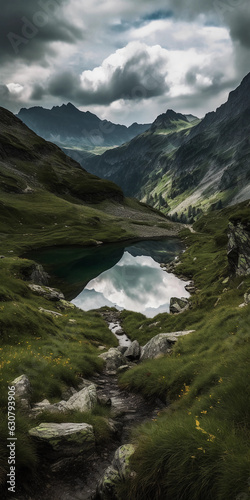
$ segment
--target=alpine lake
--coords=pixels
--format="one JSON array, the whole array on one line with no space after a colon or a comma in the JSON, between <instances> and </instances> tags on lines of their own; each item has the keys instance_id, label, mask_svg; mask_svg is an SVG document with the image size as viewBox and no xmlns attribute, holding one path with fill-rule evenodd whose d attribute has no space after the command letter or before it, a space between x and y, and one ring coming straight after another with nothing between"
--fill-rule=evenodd
<instances>
[{"instance_id":1,"label":"alpine lake","mask_svg":"<svg viewBox=\"0 0 250 500\"><path fill-rule=\"evenodd\" d=\"M165 271L160 264L166 264L174 260L176 256L184 250L183 245L178 239L173 239L141 241L137 243L131 242L101 245L94 247L77 247L73 246L61 247L53 247L32 251L25 255L26 258L32 259L41 264L50 276L50 285L60 288L64 294L66 299L85 311L102 308L103 306L114 307L119 310L125 309L141 313L148 317L152 318L160 313L169 312L170 297L189 297L189 293L185 289L187 283L178 278L173 274Z\"/></svg>"}]
</instances>

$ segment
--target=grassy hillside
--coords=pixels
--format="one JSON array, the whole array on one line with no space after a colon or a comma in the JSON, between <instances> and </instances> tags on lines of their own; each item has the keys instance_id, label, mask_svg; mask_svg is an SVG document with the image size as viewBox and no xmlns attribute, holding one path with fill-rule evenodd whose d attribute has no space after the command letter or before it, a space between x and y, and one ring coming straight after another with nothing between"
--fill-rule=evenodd
<instances>
[{"instance_id":1,"label":"grassy hillside","mask_svg":"<svg viewBox=\"0 0 250 500\"><path fill-rule=\"evenodd\" d=\"M121 189L111 182L104 181L86 172L73 160L69 158L56 146L40 138L7 110L0 108L0 243L1 247L0 270L0 422L0 484L5 484L8 470L6 440L7 396L8 384L19 375L27 373L32 385L32 402L48 398L52 401L62 398L63 391L69 386L77 386L80 377L86 377L102 369L102 361L98 357L100 344L109 347L118 343L102 318L96 313L85 313L63 302L53 302L33 294L29 288L36 265L35 261L19 258L24 252L34 248L65 245L76 245L87 246L124 240L166 235L172 232L178 232L174 225L169 225L163 217L150 208L135 201L124 198ZM17 482L22 484L37 472L38 459L35 448L27 434L28 428L35 425L18 409L16 416L17 460ZM96 408L94 415L71 414L71 421L91 422L94 426L97 440L108 439L109 434L103 418L103 409Z\"/></svg>"},{"instance_id":2,"label":"grassy hillside","mask_svg":"<svg viewBox=\"0 0 250 500\"><path fill-rule=\"evenodd\" d=\"M159 397L170 405L168 409L161 412L155 420L136 429L133 436L137 449L131 465L137 474L125 485L121 486L119 499L127 498L151 500L170 498L174 500L211 500L225 500L249 497L249 472L250 458L249 449L250 353L250 305L239 307L244 301L244 294L250 291L250 275L238 277L230 275L226 252L228 220L249 221L250 207L247 203L217 212L215 217L211 214L203 217L194 225L195 233L182 233L189 247L175 270L193 279L198 290L191 298L192 309L178 315L161 314L152 321L139 314L123 311L123 326L130 336L144 345L150 338L159 333L190 329L196 331L179 340L172 353L159 359L145 362L121 376L120 383L122 387L141 392L148 398Z\"/></svg>"}]
</instances>

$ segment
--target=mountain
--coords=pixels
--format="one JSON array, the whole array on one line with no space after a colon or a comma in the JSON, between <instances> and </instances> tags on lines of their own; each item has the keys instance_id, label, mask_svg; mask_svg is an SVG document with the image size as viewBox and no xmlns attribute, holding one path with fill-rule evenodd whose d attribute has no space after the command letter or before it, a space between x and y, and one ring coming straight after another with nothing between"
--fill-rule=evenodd
<instances>
[{"instance_id":1,"label":"mountain","mask_svg":"<svg viewBox=\"0 0 250 500\"><path fill-rule=\"evenodd\" d=\"M24 249L59 244L70 244L93 245L97 241L114 241L139 237L148 231L150 237L167 235L166 229L161 226L165 219L154 210L136 201L125 199L121 188L109 181L103 180L85 171L77 162L65 155L59 147L39 137L10 112L0 107L0 240L2 251L6 246L9 250ZM142 219L146 222L146 230ZM135 220L140 222L137 226Z\"/></svg>"},{"instance_id":2,"label":"mountain","mask_svg":"<svg viewBox=\"0 0 250 500\"><path fill-rule=\"evenodd\" d=\"M144 185L150 180L154 180L155 174L154 169L159 170L159 166L163 162L162 157L166 151L171 151L178 148L182 141L184 136L193 125L193 122L188 121L186 116L169 110L155 119L149 130L138 136L128 143L106 152L102 155L91 158L81 163L89 171L104 178L112 179L119 184L127 195L134 196L142 198Z\"/></svg>"},{"instance_id":3,"label":"mountain","mask_svg":"<svg viewBox=\"0 0 250 500\"><path fill-rule=\"evenodd\" d=\"M99 119L96 115L89 112L82 112L70 103L66 105L56 106L50 110L39 107L27 108L22 108L17 116L30 128L43 138L65 147L77 147L94 149L96 147L111 147L119 145L130 140L137 135L141 134L150 127L150 123L142 125L135 123L128 127L122 125L118 125L108 121Z\"/></svg>"},{"instance_id":4,"label":"mountain","mask_svg":"<svg viewBox=\"0 0 250 500\"><path fill-rule=\"evenodd\" d=\"M228 101L214 112L208 114L200 121L191 115L187 116L170 110L159 116L149 130L134 139L129 143L105 153L101 157L90 158L83 164L87 170L107 179L113 180L122 187L126 195L132 195L150 203L157 208L161 207L166 212L184 214L184 219L196 212L248 199L250 194L250 74L248 74L237 89L230 93Z\"/></svg>"}]
</instances>

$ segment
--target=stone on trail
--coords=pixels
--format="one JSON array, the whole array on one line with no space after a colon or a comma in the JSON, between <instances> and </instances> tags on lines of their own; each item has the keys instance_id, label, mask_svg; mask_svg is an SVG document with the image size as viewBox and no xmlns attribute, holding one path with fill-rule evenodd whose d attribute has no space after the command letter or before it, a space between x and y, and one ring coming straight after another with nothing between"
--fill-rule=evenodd
<instances>
[{"instance_id":1,"label":"stone on trail","mask_svg":"<svg viewBox=\"0 0 250 500\"><path fill-rule=\"evenodd\" d=\"M53 459L68 457L74 457L79 455L88 453L95 448L95 440L92 426L85 423L42 423L37 427L33 428L29 431L29 435L39 444L44 447L44 453L48 458Z\"/></svg>"},{"instance_id":2,"label":"stone on trail","mask_svg":"<svg viewBox=\"0 0 250 500\"><path fill-rule=\"evenodd\" d=\"M131 343L131 344L127 349L124 354L124 356L128 359L132 361L134 360L138 360L140 357L140 351L141 351L139 343L137 340L136 340Z\"/></svg>"},{"instance_id":3,"label":"stone on trail","mask_svg":"<svg viewBox=\"0 0 250 500\"><path fill-rule=\"evenodd\" d=\"M130 474L132 473L130 465L130 460L135 451L135 447L131 444L125 444L118 448L115 453L114 458L111 465L107 468L101 480L98 485L96 494L95 499L102 500L110 500L111 498L114 500L118 500L118 496L116 494L116 485L121 482L129 478Z\"/></svg>"},{"instance_id":4,"label":"stone on trail","mask_svg":"<svg viewBox=\"0 0 250 500\"><path fill-rule=\"evenodd\" d=\"M78 410L83 412L90 411L91 411L96 404L97 402L97 395L96 388L95 384L92 384L87 387L84 388L80 391L71 396L69 400L63 405L66 410Z\"/></svg>"},{"instance_id":5,"label":"stone on trail","mask_svg":"<svg viewBox=\"0 0 250 500\"><path fill-rule=\"evenodd\" d=\"M119 367L119 366L126 365L127 361L123 354L122 354L118 348L112 348L107 352L100 355L98 356L103 359L105 359L104 360L106 364L106 372L109 374L116 374Z\"/></svg>"},{"instance_id":6,"label":"stone on trail","mask_svg":"<svg viewBox=\"0 0 250 500\"><path fill-rule=\"evenodd\" d=\"M52 404L47 400L43 400L42 402L35 404L31 411L33 414L37 415L45 411L51 413L64 413L68 411L76 410L80 411L85 412L91 411L97 403L97 399L96 384L91 384L79 391L74 393L67 401L63 400L57 403Z\"/></svg>"}]
</instances>

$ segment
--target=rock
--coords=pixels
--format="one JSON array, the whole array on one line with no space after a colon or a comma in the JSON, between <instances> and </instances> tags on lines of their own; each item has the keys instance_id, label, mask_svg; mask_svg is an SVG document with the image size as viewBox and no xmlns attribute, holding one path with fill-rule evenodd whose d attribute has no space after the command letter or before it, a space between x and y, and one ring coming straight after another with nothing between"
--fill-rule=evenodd
<instances>
[{"instance_id":1,"label":"rock","mask_svg":"<svg viewBox=\"0 0 250 500\"><path fill-rule=\"evenodd\" d=\"M29 284L28 286L34 294L39 295L37 296L42 296L49 300L54 301L58 301L62 299L64 299L64 294L59 291L55 289L49 287L33 284Z\"/></svg>"},{"instance_id":2,"label":"rock","mask_svg":"<svg viewBox=\"0 0 250 500\"><path fill-rule=\"evenodd\" d=\"M77 322L77 321L73 319L69 319L69 323L74 324L78 323Z\"/></svg>"},{"instance_id":3,"label":"rock","mask_svg":"<svg viewBox=\"0 0 250 500\"><path fill-rule=\"evenodd\" d=\"M116 335L121 336L119 335L124 335L125 332L124 331L122 328L117 328L119 329L115 329L114 332Z\"/></svg>"},{"instance_id":4,"label":"rock","mask_svg":"<svg viewBox=\"0 0 250 500\"><path fill-rule=\"evenodd\" d=\"M63 407L66 411L74 410L78 410L84 412L91 411L96 404L97 402L97 396L96 387L93 383L87 387L84 388L80 391L76 393L72 396L70 398L67 402L60 402Z\"/></svg>"},{"instance_id":5,"label":"rock","mask_svg":"<svg viewBox=\"0 0 250 500\"><path fill-rule=\"evenodd\" d=\"M22 408L29 409L30 406L29 401L30 403L31 389L31 385L29 379L26 375L22 375L18 377L10 384L14 386L15 386L15 394L21 404Z\"/></svg>"},{"instance_id":6,"label":"rock","mask_svg":"<svg viewBox=\"0 0 250 500\"><path fill-rule=\"evenodd\" d=\"M97 398L96 385L88 381L84 381L89 384L81 390L77 392L74 388L70 388L64 395L66 398L70 395L69 399L67 401L63 400L57 403L52 404L46 399L41 402L34 405L31 411L32 414L38 415L45 411L51 413L63 413L74 410L78 410L84 412L91 411L97 402Z\"/></svg>"},{"instance_id":7,"label":"rock","mask_svg":"<svg viewBox=\"0 0 250 500\"><path fill-rule=\"evenodd\" d=\"M62 317L62 314L55 311L45 309L41 307L39 309L40 312L51 315L55 317Z\"/></svg>"},{"instance_id":8,"label":"rock","mask_svg":"<svg viewBox=\"0 0 250 500\"><path fill-rule=\"evenodd\" d=\"M136 339L135 341L132 342L132 343L125 352L124 355L126 358L132 361L133 360L138 360L140 357L140 351L141 351L139 343Z\"/></svg>"},{"instance_id":9,"label":"rock","mask_svg":"<svg viewBox=\"0 0 250 500\"><path fill-rule=\"evenodd\" d=\"M73 395L77 393L76 389L72 387L70 387L66 389L62 392L62 396L63 400L67 400Z\"/></svg>"},{"instance_id":10,"label":"rock","mask_svg":"<svg viewBox=\"0 0 250 500\"><path fill-rule=\"evenodd\" d=\"M227 255L230 269L231 273L237 276L244 276L250 274L250 254L249 250L250 246L250 228L248 223L244 225L239 222L229 223L228 230L228 242Z\"/></svg>"},{"instance_id":11,"label":"rock","mask_svg":"<svg viewBox=\"0 0 250 500\"><path fill-rule=\"evenodd\" d=\"M50 276L49 275L45 270L44 272L43 266L39 264L36 264L32 266L30 277L29 279L35 283L35 284L42 285L48 285Z\"/></svg>"},{"instance_id":12,"label":"rock","mask_svg":"<svg viewBox=\"0 0 250 500\"><path fill-rule=\"evenodd\" d=\"M67 457L74 457L80 454L87 454L95 448L95 440L92 426L85 423L42 423L37 427L33 428L29 431L29 435L43 448L43 455L50 459L55 459Z\"/></svg>"},{"instance_id":13,"label":"rock","mask_svg":"<svg viewBox=\"0 0 250 500\"><path fill-rule=\"evenodd\" d=\"M151 328L156 326L161 323L158 321L155 322L148 325L149 328Z\"/></svg>"},{"instance_id":14,"label":"rock","mask_svg":"<svg viewBox=\"0 0 250 500\"><path fill-rule=\"evenodd\" d=\"M245 293L244 296L244 302L246 305L250 304L250 291L249 291Z\"/></svg>"},{"instance_id":15,"label":"rock","mask_svg":"<svg viewBox=\"0 0 250 500\"><path fill-rule=\"evenodd\" d=\"M126 359L123 355L118 348L112 348L107 352L99 355L100 358L104 359L104 360L106 364L106 372L109 374L116 374L118 367L126 364Z\"/></svg>"},{"instance_id":16,"label":"rock","mask_svg":"<svg viewBox=\"0 0 250 500\"><path fill-rule=\"evenodd\" d=\"M124 365L120 366L117 370L118 375L119 374L124 373L129 370L130 366L128 365Z\"/></svg>"},{"instance_id":17,"label":"rock","mask_svg":"<svg viewBox=\"0 0 250 500\"><path fill-rule=\"evenodd\" d=\"M146 345L141 348L141 352L140 361L147 359L153 359L167 353L171 351L173 344L177 341L179 337L186 335L194 331L193 329L189 331L182 331L167 333L163 333L159 334L151 339Z\"/></svg>"},{"instance_id":18,"label":"rock","mask_svg":"<svg viewBox=\"0 0 250 500\"><path fill-rule=\"evenodd\" d=\"M116 450L112 463L106 470L103 477L98 485L96 494L95 499L98 500L119 500L116 491L116 485L120 482L125 480L129 478L132 473L130 465L130 460L135 451L135 447L131 444L125 444Z\"/></svg>"},{"instance_id":19,"label":"rock","mask_svg":"<svg viewBox=\"0 0 250 500\"><path fill-rule=\"evenodd\" d=\"M51 413L57 413L60 411L57 405L56 404L52 405L49 401L49 400L46 399L41 402L37 403L32 407L31 412L31 416L37 416L45 411Z\"/></svg>"},{"instance_id":20,"label":"rock","mask_svg":"<svg viewBox=\"0 0 250 500\"><path fill-rule=\"evenodd\" d=\"M185 290L191 294L194 294L196 292L196 288L193 282L191 282L185 286Z\"/></svg>"},{"instance_id":21,"label":"rock","mask_svg":"<svg viewBox=\"0 0 250 500\"><path fill-rule=\"evenodd\" d=\"M4 259L6 257L4 255L0 255L0 259Z\"/></svg>"},{"instance_id":22,"label":"rock","mask_svg":"<svg viewBox=\"0 0 250 500\"><path fill-rule=\"evenodd\" d=\"M127 351L128 347L126 346L119 346L117 349L123 354Z\"/></svg>"},{"instance_id":23,"label":"rock","mask_svg":"<svg viewBox=\"0 0 250 500\"><path fill-rule=\"evenodd\" d=\"M111 400L107 395L101 394L97 396L97 402L102 406L110 407L111 405Z\"/></svg>"},{"instance_id":24,"label":"rock","mask_svg":"<svg viewBox=\"0 0 250 500\"><path fill-rule=\"evenodd\" d=\"M183 312L189 308L189 302L187 298L181 297L183 298L172 297L170 300L170 313L174 314Z\"/></svg>"},{"instance_id":25,"label":"rock","mask_svg":"<svg viewBox=\"0 0 250 500\"><path fill-rule=\"evenodd\" d=\"M104 346L100 346L102 345L98 346L98 350L101 351L107 350L106 349L106 347Z\"/></svg>"},{"instance_id":26,"label":"rock","mask_svg":"<svg viewBox=\"0 0 250 500\"><path fill-rule=\"evenodd\" d=\"M62 299L61 299L57 305L58 306L59 306L61 310L68 309L75 309L76 307L73 303L66 301L68 300ZM77 322L74 320L68 320L71 322Z\"/></svg>"},{"instance_id":27,"label":"rock","mask_svg":"<svg viewBox=\"0 0 250 500\"><path fill-rule=\"evenodd\" d=\"M96 387L96 384L93 384L93 382L87 379L85 379L81 377L79 378L78 389L80 390L82 389L90 386L93 385ZM76 390L75 392L77 392Z\"/></svg>"}]
</instances>

